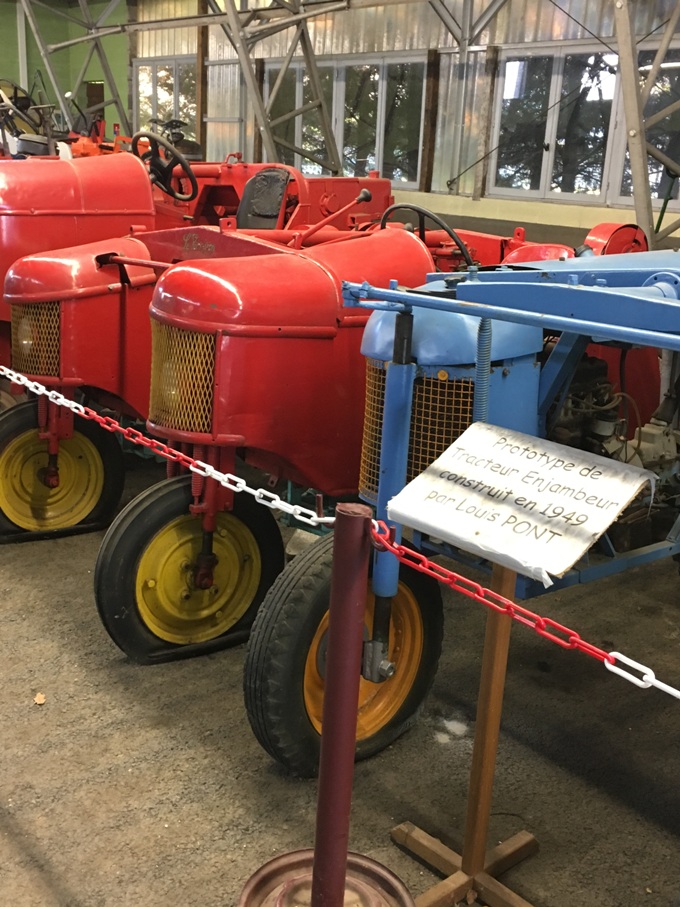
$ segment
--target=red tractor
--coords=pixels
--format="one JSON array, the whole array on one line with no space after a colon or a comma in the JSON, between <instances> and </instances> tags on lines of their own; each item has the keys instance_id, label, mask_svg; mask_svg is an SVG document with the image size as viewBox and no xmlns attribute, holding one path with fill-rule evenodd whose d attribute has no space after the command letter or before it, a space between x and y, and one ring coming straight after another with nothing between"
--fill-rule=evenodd
<instances>
[{"instance_id":1,"label":"red tractor","mask_svg":"<svg viewBox=\"0 0 680 907\"><path fill-rule=\"evenodd\" d=\"M70 247L123 234L200 224L220 225L226 228L261 228L296 231L336 214L332 226L339 231L375 220L393 202L389 180L342 178L306 178L298 171L288 166L243 163L239 155L230 155L224 163L190 163L164 139L149 133L139 133L132 139L132 152L70 160L36 157L24 160L0 159L0 281L13 263L26 255ZM4 301L0 301L0 363L8 365L10 352L10 309ZM338 215L366 184L370 186L374 202L357 210ZM13 402L6 382L0 382L0 411Z\"/></svg>"},{"instance_id":2,"label":"red tractor","mask_svg":"<svg viewBox=\"0 0 680 907\"><path fill-rule=\"evenodd\" d=\"M381 280L403 280L405 271L432 268L428 247L406 230L391 226L294 256L289 253L264 256L255 271L247 257L177 265L165 272L156 286L151 306L152 358L148 429L223 473L236 473L242 461L267 475L270 486L288 482L336 498L356 495L364 409L365 369L359 350L365 320L360 312L341 308L340 277L379 271ZM171 471L169 479L143 493L120 513L105 536L96 565L95 591L100 617L113 640L134 660L145 663L193 655L245 639L260 600L282 564L283 551L272 513L245 494L235 494L213 480Z\"/></svg>"},{"instance_id":3,"label":"red tractor","mask_svg":"<svg viewBox=\"0 0 680 907\"><path fill-rule=\"evenodd\" d=\"M12 366L72 396L78 393L133 420L147 418L150 366L149 303L158 275L175 263L200 258L254 258L341 238L376 219L392 201L389 181L378 178L306 178L293 168L239 163L199 164L187 171L199 191L182 193L175 188L174 161L151 157L150 169L173 196L172 203L158 203L155 217L166 229L152 230L136 212L129 235L22 258L9 268L5 288L5 310L11 313ZM75 427L73 416L51 403L31 401L0 416L0 471L6 478L0 487L0 537L4 540L22 540L67 531L91 529L107 524L115 511L123 486L123 460L120 444L80 420ZM147 201L151 198L143 166L131 155L116 155L116 165L107 172L144 174ZM26 219L16 218L12 224L15 238ZM70 217L80 231L86 220ZM202 225L168 227L196 221ZM106 340L93 346L92 337ZM83 175L82 167L68 172Z\"/></svg>"}]
</instances>

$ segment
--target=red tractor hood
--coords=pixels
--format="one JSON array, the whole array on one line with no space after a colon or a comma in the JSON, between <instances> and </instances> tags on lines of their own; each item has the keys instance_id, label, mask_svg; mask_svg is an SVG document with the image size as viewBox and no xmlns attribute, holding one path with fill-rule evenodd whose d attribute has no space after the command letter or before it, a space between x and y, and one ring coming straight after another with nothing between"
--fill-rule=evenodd
<instances>
[{"instance_id":1,"label":"red tractor hood","mask_svg":"<svg viewBox=\"0 0 680 907\"><path fill-rule=\"evenodd\" d=\"M56 158L39 158L23 160L0 160L0 216L53 215L90 215L121 214L134 223L139 216L154 217L154 207L149 176L142 161L129 153L70 160L63 160Z\"/></svg>"},{"instance_id":2,"label":"red tractor hood","mask_svg":"<svg viewBox=\"0 0 680 907\"><path fill-rule=\"evenodd\" d=\"M142 241L131 237L124 237L110 240L102 240L82 246L25 256L13 264L5 277L4 298L8 304L27 304L87 297L116 292L120 289L120 269L114 265L102 266L101 262L105 256L113 254L141 260L150 260L150 254ZM125 281L133 286L155 281L154 271L147 267L125 265Z\"/></svg>"},{"instance_id":3,"label":"red tractor hood","mask_svg":"<svg viewBox=\"0 0 680 907\"><path fill-rule=\"evenodd\" d=\"M417 285L425 273L434 269L432 258L425 246L415 235L405 231L384 230L365 234L302 251L267 249L263 256L222 260L200 260L172 267L160 279L155 289L151 306L152 318L188 330L234 334L273 333L284 335L323 332L332 337L341 321L352 313L352 309L342 309L341 280L366 281L385 287L393 277L407 285Z\"/></svg>"}]
</instances>

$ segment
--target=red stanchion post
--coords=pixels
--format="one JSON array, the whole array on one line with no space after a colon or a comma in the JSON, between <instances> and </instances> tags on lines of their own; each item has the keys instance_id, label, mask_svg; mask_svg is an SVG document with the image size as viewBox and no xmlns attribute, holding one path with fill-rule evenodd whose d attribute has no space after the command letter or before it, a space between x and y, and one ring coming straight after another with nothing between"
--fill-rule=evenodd
<instances>
[{"instance_id":1,"label":"red stanchion post","mask_svg":"<svg viewBox=\"0 0 680 907\"><path fill-rule=\"evenodd\" d=\"M325 679L316 828L312 889L312 907L342 907L344 899L357 721L357 708L361 670L364 619L366 602L372 512L368 506L356 504L338 504L335 513L335 527L327 654Z\"/></svg>"},{"instance_id":2,"label":"red stanchion post","mask_svg":"<svg viewBox=\"0 0 680 907\"><path fill-rule=\"evenodd\" d=\"M329 622L325 677L315 842L314 850L306 850L280 855L260 868L248 881L239 900L239 907L299 907L303 903L315 907L415 907L413 899L401 880L378 862L362 855L348 852L348 848L359 692L371 538L372 511L365 505L343 503L336 506Z\"/></svg>"}]
</instances>

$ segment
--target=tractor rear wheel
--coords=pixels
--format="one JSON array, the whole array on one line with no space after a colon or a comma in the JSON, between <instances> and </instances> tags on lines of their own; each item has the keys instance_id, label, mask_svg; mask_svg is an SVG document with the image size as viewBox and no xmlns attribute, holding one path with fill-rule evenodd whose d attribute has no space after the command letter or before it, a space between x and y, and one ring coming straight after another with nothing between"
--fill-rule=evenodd
<instances>
[{"instance_id":1,"label":"tractor rear wheel","mask_svg":"<svg viewBox=\"0 0 680 907\"><path fill-rule=\"evenodd\" d=\"M58 486L49 488L44 476L48 466L48 446L38 435L37 400L31 400L11 407L0 415L0 534L13 540L26 536L45 535L79 527L91 529L101 528L110 521L118 505L124 485L124 459L121 447L115 437L89 421L76 416L72 438L60 441L58 460Z\"/></svg>"},{"instance_id":2,"label":"tractor rear wheel","mask_svg":"<svg viewBox=\"0 0 680 907\"><path fill-rule=\"evenodd\" d=\"M244 670L244 692L247 715L258 741L269 754L297 776L310 777L318 771L332 562L332 534L309 547L304 553L293 560L271 588L260 609L251 634ZM402 566L397 594L393 600L388 656L395 666L395 675L379 684L362 679L359 692L356 759L363 759L383 750L414 723L433 682L441 650L443 634L443 611L439 584L432 578ZM367 589L365 624L369 633L372 625L373 594Z\"/></svg>"},{"instance_id":3,"label":"tractor rear wheel","mask_svg":"<svg viewBox=\"0 0 680 907\"><path fill-rule=\"evenodd\" d=\"M245 641L260 603L284 564L284 549L280 531L272 512L244 493L235 494L233 511L218 514L211 547L216 559L211 588L197 588L194 581L196 561L202 547L203 535L201 518L191 514L191 476L180 476L152 486L132 501L117 517L102 542L95 570L95 598L100 617L111 638L132 660L144 664L189 657Z\"/></svg>"}]
</instances>

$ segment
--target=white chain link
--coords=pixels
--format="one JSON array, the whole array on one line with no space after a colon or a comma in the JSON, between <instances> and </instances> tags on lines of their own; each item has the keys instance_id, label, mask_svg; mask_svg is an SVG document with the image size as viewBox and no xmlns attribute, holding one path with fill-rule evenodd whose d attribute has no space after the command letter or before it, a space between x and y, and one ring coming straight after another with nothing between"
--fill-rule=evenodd
<instances>
[{"instance_id":1,"label":"white chain link","mask_svg":"<svg viewBox=\"0 0 680 907\"><path fill-rule=\"evenodd\" d=\"M618 652L611 652L609 655L624 664L640 672L641 676L638 677L620 667L616 664L605 661L604 664L609 671L627 680L636 686L642 689L647 689L654 687L680 700L680 691L656 679L655 673L648 667L637 662Z\"/></svg>"},{"instance_id":2,"label":"white chain link","mask_svg":"<svg viewBox=\"0 0 680 907\"><path fill-rule=\"evenodd\" d=\"M254 497L257 502L273 510L279 510L292 516L300 522L313 526L333 526L335 521L335 517L319 517L316 512L298 505L292 505L273 492L262 488L256 489L249 487L244 479L229 473L223 473L203 461L195 461L189 467L190 471L200 476L214 479L225 487L235 492L246 492ZM653 670L617 652L608 653L619 662L640 672L640 678L613 663L603 661L606 669L643 689L654 687L680 700L680 691L657 680ZM87 418L86 407L66 398L59 392L49 390L44 386L0 364L0 376L37 394L46 396L51 402L69 409L79 415ZM376 529L378 525L374 520L373 525ZM162 451L156 451L162 455Z\"/></svg>"},{"instance_id":3,"label":"white chain link","mask_svg":"<svg viewBox=\"0 0 680 907\"><path fill-rule=\"evenodd\" d=\"M335 516L320 517L314 510L291 504L273 492L262 488L256 489L249 487L244 479L235 475L221 472L210 465L200 461L194 461L193 465L189 466L190 471L200 476L211 478L234 492L245 492L253 496L257 502L272 510L278 510L291 516L300 522L314 527L334 525ZM36 394L46 396L49 401L66 408L78 415L87 418L86 408L82 405L66 398L62 394L28 378L23 375L0 364L0 377L5 377L13 383L24 387ZM153 449L162 456L163 452L152 444ZM126 431L120 425L121 434Z\"/></svg>"}]
</instances>

